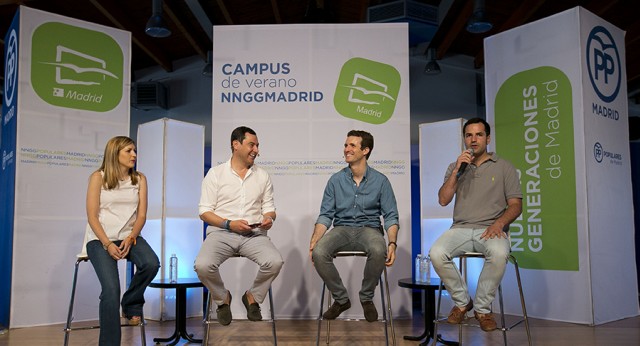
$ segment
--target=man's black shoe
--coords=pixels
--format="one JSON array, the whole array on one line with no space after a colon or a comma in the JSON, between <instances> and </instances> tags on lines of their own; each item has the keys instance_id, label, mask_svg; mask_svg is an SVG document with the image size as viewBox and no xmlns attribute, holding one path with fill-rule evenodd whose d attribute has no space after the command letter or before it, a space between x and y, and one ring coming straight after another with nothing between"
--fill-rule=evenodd
<instances>
[{"instance_id":1,"label":"man's black shoe","mask_svg":"<svg viewBox=\"0 0 640 346\"><path fill-rule=\"evenodd\" d=\"M229 295L229 304L223 303L224 304L218 306L216 310L217 314L217 319L220 324L224 326L228 325L231 323L232 319L232 314L230 309L230 305L231 301L232 298L230 293L228 293Z\"/></svg>"},{"instance_id":2,"label":"man's black shoe","mask_svg":"<svg viewBox=\"0 0 640 346\"><path fill-rule=\"evenodd\" d=\"M244 305L247 310L247 318L251 321L261 321L262 317L260 307L258 303L255 303L249 304L247 297L247 293L245 292L242 297L242 301Z\"/></svg>"},{"instance_id":3,"label":"man's black shoe","mask_svg":"<svg viewBox=\"0 0 640 346\"><path fill-rule=\"evenodd\" d=\"M369 322L374 322L378 320L378 313L374 304L372 301L362 301L361 303L363 308L365 319Z\"/></svg>"},{"instance_id":4,"label":"man's black shoe","mask_svg":"<svg viewBox=\"0 0 640 346\"><path fill-rule=\"evenodd\" d=\"M347 302L343 304L340 304L336 301L332 304L330 308L323 314L323 318L329 320L333 320L337 318L342 312L348 310L351 306L350 300L347 300Z\"/></svg>"}]
</instances>

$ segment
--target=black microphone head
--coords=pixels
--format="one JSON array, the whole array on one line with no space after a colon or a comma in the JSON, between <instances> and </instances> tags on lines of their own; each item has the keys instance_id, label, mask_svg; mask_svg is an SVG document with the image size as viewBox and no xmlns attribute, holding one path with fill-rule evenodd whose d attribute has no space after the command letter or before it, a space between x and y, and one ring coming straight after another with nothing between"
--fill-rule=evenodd
<instances>
[{"instance_id":1,"label":"black microphone head","mask_svg":"<svg viewBox=\"0 0 640 346\"><path fill-rule=\"evenodd\" d=\"M458 178L463 174L466 169L468 165L469 164L465 162L461 163L461 164L457 173L456 176ZM473 148L469 148L468 150L472 157L473 155L474 157L474 150Z\"/></svg>"}]
</instances>

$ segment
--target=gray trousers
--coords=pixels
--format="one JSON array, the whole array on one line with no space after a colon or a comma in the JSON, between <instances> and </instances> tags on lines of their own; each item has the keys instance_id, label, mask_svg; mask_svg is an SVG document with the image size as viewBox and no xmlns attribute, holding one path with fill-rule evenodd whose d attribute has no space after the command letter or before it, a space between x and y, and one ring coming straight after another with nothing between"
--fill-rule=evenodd
<instances>
[{"instance_id":1,"label":"gray trousers","mask_svg":"<svg viewBox=\"0 0 640 346\"><path fill-rule=\"evenodd\" d=\"M269 237L264 234L255 232L248 235L241 235L234 232L219 230L214 230L208 233L195 260L194 268L200 280L212 294L214 300L217 305L221 305L227 296L228 292L219 272L219 266L229 258L238 254L251 260L260 266L258 272L249 291L258 303L263 303L273 280L277 277L284 263L281 254L271 241Z\"/></svg>"},{"instance_id":2,"label":"gray trousers","mask_svg":"<svg viewBox=\"0 0 640 346\"><path fill-rule=\"evenodd\" d=\"M378 229L367 227L353 227L337 226L325 234L317 243L312 252L312 256L315 268L331 293L334 300L343 305L349 298L348 293L333 262L333 256L340 251L364 251L368 254L363 275L362 285L359 296L361 302L370 301L374 298L374 292L385 266L387 246L382 231Z\"/></svg>"}]
</instances>

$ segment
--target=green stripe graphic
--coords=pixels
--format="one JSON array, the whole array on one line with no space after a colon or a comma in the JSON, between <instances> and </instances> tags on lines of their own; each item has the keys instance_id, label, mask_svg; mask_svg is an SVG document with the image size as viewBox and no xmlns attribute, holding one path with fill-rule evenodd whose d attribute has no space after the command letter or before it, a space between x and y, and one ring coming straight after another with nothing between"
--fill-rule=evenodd
<instances>
[{"instance_id":1,"label":"green stripe graphic","mask_svg":"<svg viewBox=\"0 0 640 346\"><path fill-rule=\"evenodd\" d=\"M513 254L517 257L521 267L530 269L575 271L579 270L578 257L575 168L573 122L572 87L566 75L556 68L545 66L517 73L504 82L497 93L495 103L495 127L499 137L495 147L498 154L512 162L519 172L523 195L523 208L521 217L511 225L511 242Z\"/></svg>"}]
</instances>

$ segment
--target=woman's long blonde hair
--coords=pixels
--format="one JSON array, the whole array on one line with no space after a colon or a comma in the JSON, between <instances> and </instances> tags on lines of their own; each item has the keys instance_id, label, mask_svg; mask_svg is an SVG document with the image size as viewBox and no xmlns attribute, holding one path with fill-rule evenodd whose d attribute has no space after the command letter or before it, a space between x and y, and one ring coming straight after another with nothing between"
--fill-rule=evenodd
<instances>
[{"instance_id":1,"label":"woman's long blonde hair","mask_svg":"<svg viewBox=\"0 0 640 346\"><path fill-rule=\"evenodd\" d=\"M103 185L108 191L119 186L119 151L131 144L135 145L135 142L131 138L124 136L116 136L109 140L106 145L102 164L98 170L103 172ZM136 185L138 182L139 174L134 168L128 169L128 174L131 178L132 185Z\"/></svg>"}]
</instances>

